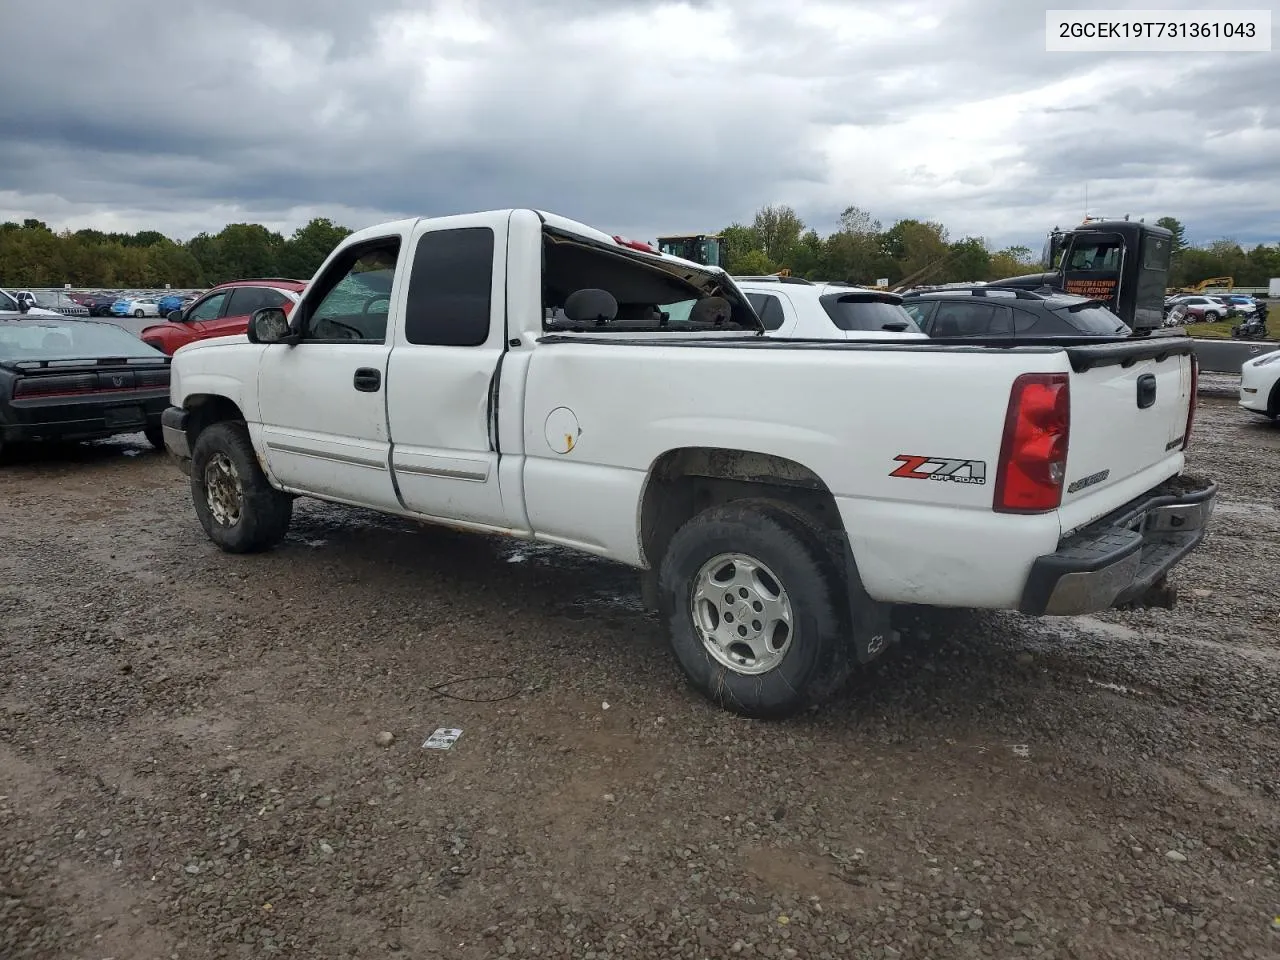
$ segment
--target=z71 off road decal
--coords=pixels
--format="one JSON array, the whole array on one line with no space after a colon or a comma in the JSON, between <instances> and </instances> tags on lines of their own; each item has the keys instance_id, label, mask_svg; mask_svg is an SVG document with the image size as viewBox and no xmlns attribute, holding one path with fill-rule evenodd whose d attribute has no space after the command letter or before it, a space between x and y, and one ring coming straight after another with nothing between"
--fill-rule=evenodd
<instances>
[{"instance_id":1,"label":"z71 off road decal","mask_svg":"<svg viewBox=\"0 0 1280 960\"><path fill-rule=\"evenodd\" d=\"M898 455L894 459L902 464L890 473L891 477L900 478L945 481L967 484L984 485L986 480L986 466L984 461L913 455Z\"/></svg>"}]
</instances>

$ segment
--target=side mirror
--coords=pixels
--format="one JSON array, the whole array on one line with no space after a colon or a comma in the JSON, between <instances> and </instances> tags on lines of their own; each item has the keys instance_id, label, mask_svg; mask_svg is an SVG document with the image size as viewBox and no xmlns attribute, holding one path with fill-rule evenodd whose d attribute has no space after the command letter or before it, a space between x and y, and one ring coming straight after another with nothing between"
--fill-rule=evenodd
<instances>
[{"instance_id":1,"label":"side mirror","mask_svg":"<svg viewBox=\"0 0 1280 960\"><path fill-rule=\"evenodd\" d=\"M180 309L171 310L166 316L166 320L170 322L183 322L183 311Z\"/></svg>"},{"instance_id":2,"label":"side mirror","mask_svg":"<svg viewBox=\"0 0 1280 960\"><path fill-rule=\"evenodd\" d=\"M247 330L247 335L250 342L267 344L284 342L290 338L292 332L287 318L283 310L277 307L258 308L252 315Z\"/></svg>"},{"instance_id":3,"label":"side mirror","mask_svg":"<svg viewBox=\"0 0 1280 960\"><path fill-rule=\"evenodd\" d=\"M31 308L31 303L24 298L17 298L18 313L23 314L27 314Z\"/></svg>"}]
</instances>

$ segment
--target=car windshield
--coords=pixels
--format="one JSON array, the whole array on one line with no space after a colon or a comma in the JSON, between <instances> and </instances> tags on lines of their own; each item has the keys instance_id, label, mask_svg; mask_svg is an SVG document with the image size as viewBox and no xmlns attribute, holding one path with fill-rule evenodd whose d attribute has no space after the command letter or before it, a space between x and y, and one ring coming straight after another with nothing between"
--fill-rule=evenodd
<instances>
[{"instance_id":1,"label":"car windshield","mask_svg":"<svg viewBox=\"0 0 1280 960\"><path fill-rule=\"evenodd\" d=\"M1084 333L1098 336L1127 335L1131 332L1129 327L1112 311L1101 305L1090 305L1071 308L1059 308L1055 311L1074 327Z\"/></svg>"},{"instance_id":2,"label":"car windshield","mask_svg":"<svg viewBox=\"0 0 1280 960\"><path fill-rule=\"evenodd\" d=\"M901 304L868 295L851 294L842 296L822 298L823 308L837 328L846 331L890 331L920 333L920 329L913 318Z\"/></svg>"},{"instance_id":3,"label":"car windshield","mask_svg":"<svg viewBox=\"0 0 1280 960\"><path fill-rule=\"evenodd\" d=\"M122 328L113 325L87 322L63 323L38 323L21 321L0 323L0 361L43 361L85 359L162 357L162 353L146 344Z\"/></svg>"}]
</instances>

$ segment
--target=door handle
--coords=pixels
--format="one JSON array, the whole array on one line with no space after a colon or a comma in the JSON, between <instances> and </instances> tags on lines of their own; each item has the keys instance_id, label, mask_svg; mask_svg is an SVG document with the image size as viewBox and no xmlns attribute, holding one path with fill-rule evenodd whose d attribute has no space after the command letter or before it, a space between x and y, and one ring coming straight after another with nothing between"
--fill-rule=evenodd
<instances>
[{"instance_id":1,"label":"door handle","mask_svg":"<svg viewBox=\"0 0 1280 960\"><path fill-rule=\"evenodd\" d=\"M1145 409L1151 407L1156 402L1157 386L1157 380L1154 374L1147 373L1141 375L1137 381L1137 405L1139 409Z\"/></svg>"},{"instance_id":2,"label":"door handle","mask_svg":"<svg viewBox=\"0 0 1280 960\"><path fill-rule=\"evenodd\" d=\"M381 372L373 368L358 368L355 372L353 382L355 389L362 392L376 392L380 389L381 381Z\"/></svg>"}]
</instances>

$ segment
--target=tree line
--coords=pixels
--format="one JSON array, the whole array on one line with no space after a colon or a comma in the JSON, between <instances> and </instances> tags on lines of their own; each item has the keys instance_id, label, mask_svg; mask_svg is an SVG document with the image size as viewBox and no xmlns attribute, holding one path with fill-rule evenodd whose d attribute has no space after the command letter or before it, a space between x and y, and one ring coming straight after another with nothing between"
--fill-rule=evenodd
<instances>
[{"instance_id":1,"label":"tree line","mask_svg":"<svg viewBox=\"0 0 1280 960\"><path fill-rule=\"evenodd\" d=\"M325 218L315 218L286 237L259 224L245 223L229 224L216 234L202 233L185 242L173 240L158 232L107 233L93 229L53 232L45 223L34 219L0 224L0 284L10 288L71 286L75 288L159 288L167 284L175 288L202 288L233 279L256 277L289 277L309 279L334 247L352 231Z\"/></svg>"},{"instance_id":2,"label":"tree line","mask_svg":"<svg viewBox=\"0 0 1280 960\"><path fill-rule=\"evenodd\" d=\"M0 223L0 283L9 288L73 286L79 288L199 288L238 278L279 276L309 279L335 245L353 231L324 218L315 218L286 237L259 224L231 223L215 234L201 233L184 243L147 229L133 234L86 229L56 232L37 219ZM723 229L729 273L740 275L772 274L786 269L797 276L862 284L913 282L938 283L1000 279L1040 269L1037 256L1025 245L994 249L983 237L965 236L953 241L943 223L903 218L886 228L867 211L851 205L841 213L838 229L824 236L805 224L790 206L769 204L757 210L750 223L733 223ZM1271 277L1280 277L1280 245L1257 245L1246 252L1235 240L1221 239L1200 247L1187 244L1185 227L1173 217L1155 221L1174 233L1174 254L1169 285L1180 287L1215 277L1233 277L1237 286L1265 286Z\"/></svg>"}]
</instances>

